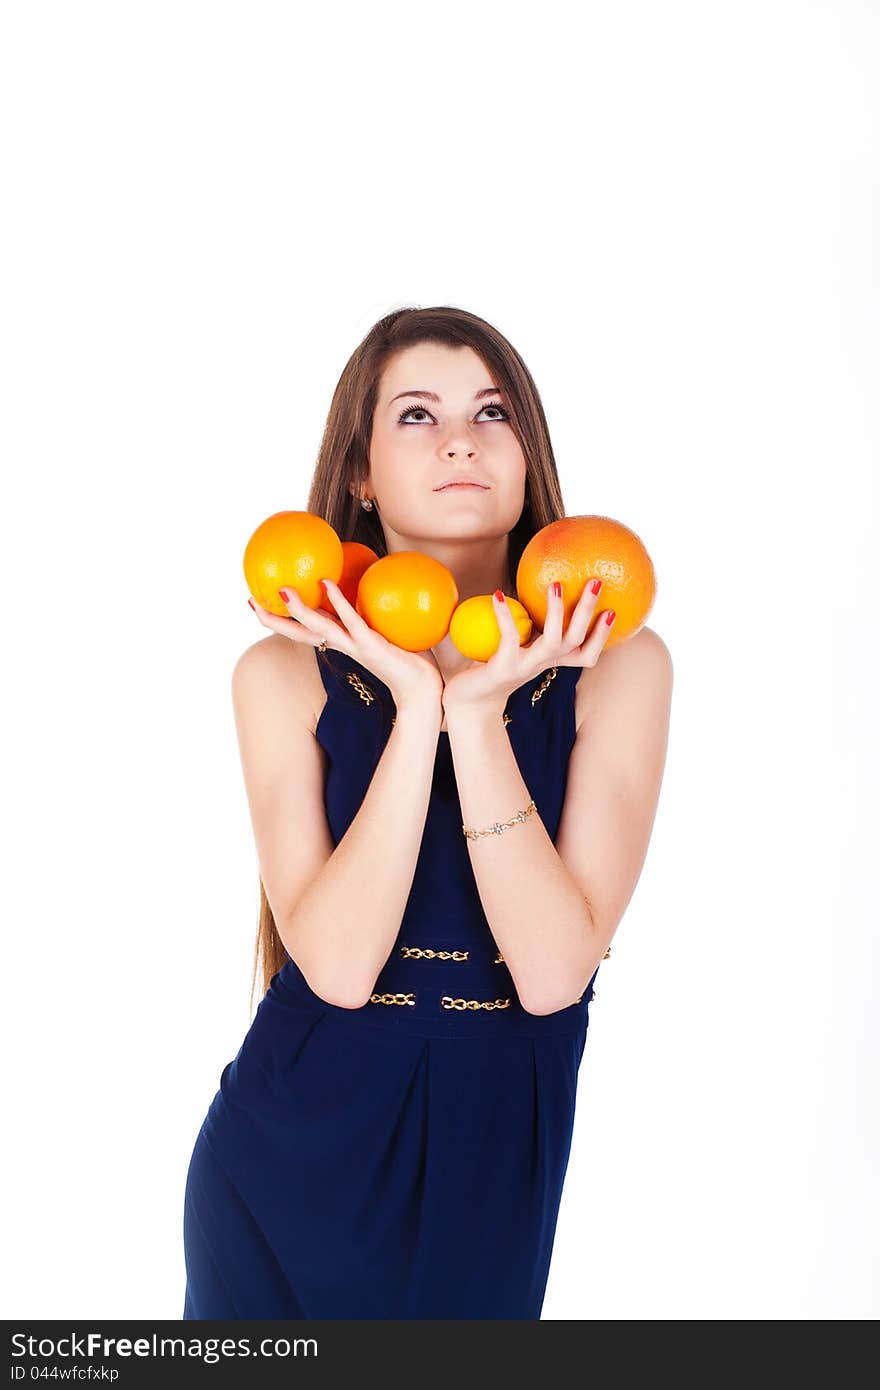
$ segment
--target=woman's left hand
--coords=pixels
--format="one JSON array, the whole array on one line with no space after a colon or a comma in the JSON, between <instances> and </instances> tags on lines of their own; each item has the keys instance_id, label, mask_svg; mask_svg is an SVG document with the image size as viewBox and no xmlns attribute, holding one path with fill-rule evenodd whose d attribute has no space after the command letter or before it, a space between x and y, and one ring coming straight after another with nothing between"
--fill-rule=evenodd
<instances>
[{"instance_id":1,"label":"woman's left hand","mask_svg":"<svg viewBox=\"0 0 880 1390\"><path fill-rule=\"evenodd\" d=\"M552 666L571 666L590 667L595 666L612 628L606 621L608 610L601 612L588 639L586 634L595 613L599 596L592 591L591 583L586 584L563 634L564 603L560 587L552 582L548 587L548 608L543 632L526 646L520 646L520 634L506 600L494 598L494 609L501 633L498 649L486 662L476 661L446 680L442 697L446 714L466 707L501 714L511 693Z\"/></svg>"}]
</instances>

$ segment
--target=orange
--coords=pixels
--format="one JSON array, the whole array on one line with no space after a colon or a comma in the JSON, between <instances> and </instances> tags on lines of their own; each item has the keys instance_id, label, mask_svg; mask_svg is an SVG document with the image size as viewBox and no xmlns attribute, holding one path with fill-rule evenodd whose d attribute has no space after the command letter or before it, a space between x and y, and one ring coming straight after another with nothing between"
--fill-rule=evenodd
<instances>
[{"instance_id":1,"label":"orange","mask_svg":"<svg viewBox=\"0 0 880 1390\"><path fill-rule=\"evenodd\" d=\"M358 585L364 571L379 558L376 552L365 544L354 541L342 541L343 565L341 576L337 583L344 596L352 606L355 606ZM338 619L339 615L325 591L319 605Z\"/></svg>"},{"instance_id":2,"label":"orange","mask_svg":"<svg viewBox=\"0 0 880 1390\"><path fill-rule=\"evenodd\" d=\"M458 592L453 575L441 562L418 551L399 551L380 558L364 571L357 591L356 610L369 626L400 648L413 652L426 651L445 637L458 599Z\"/></svg>"},{"instance_id":3,"label":"orange","mask_svg":"<svg viewBox=\"0 0 880 1390\"><path fill-rule=\"evenodd\" d=\"M653 605L657 587L653 563L639 536L620 522L606 516L584 515L563 518L545 526L528 542L519 561L516 578L517 593L537 627L543 631L547 610L547 587L554 580L561 581L564 606L563 632L587 583L597 576L602 580L592 626L602 611L615 610L616 618L605 644L606 648L624 640L642 628Z\"/></svg>"},{"instance_id":4,"label":"orange","mask_svg":"<svg viewBox=\"0 0 880 1390\"><path fill-rule=\"evenodd\" d=\"M252 596L262 607L279 616L290 617L290 612L277 592L282 586L295 590L309 607L317 609L324 592L319 582L324 577L338 583L343 567L342 543L332 526L323 518L305 511L281 511L272 515L260 524L249 539L244 554L244 571L247 584Z\"/></svg>"},{"instance_id":5,"label":"orange","mask_svg":"<svg viewBox=\"0 0 880 1390\"><path fill-rule=\"evenodd\" d=\"M496 652L500 643L501 631L495 612L494 596L490 594L474 596L461 602L454 611L449 627L449 635L456 648L465 656L473 660L486 661ZM520 635L520 646L527 642L532 630L532 620L523 605L515 599L505 595L505 601L513 616Z\"/></svg>"}]
</instances>

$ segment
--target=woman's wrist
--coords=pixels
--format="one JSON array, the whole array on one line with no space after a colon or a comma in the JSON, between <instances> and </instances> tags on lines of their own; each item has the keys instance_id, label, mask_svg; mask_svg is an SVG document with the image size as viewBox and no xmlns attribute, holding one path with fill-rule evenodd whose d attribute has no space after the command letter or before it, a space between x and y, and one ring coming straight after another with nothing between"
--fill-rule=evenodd
<instances>
[{"instance_id":1,"label":"woman's wrist","mask_svg":"<svg viewBox=\"0 0 880 1390\"><path fill-rule=\"evenodd\" d=\"M431 716L434 710L438 710L438 722L443 718L442 701L443 681L438 669L426 660L410 656L406 670L400 680L386 677L386 681L397 710L415 708Z\"/></svg>"},{"instance_id":2,"label":"woman's wrist","mask_svg":"<svg viewBox=\"0 0 880 1390\"><path fill-rule=\"evenodd\" d=\"M436 734L439 730L443 719L443 706L438 692L429 690L408 692L395 699L396 710L395 725L411 725L426 729Z\"/></svg>"},{"instance_id":3,"label":"woman's wrist","mask_svg":"<svg viewBox=\"0 0 880 1390\"><path fill-rule=\"evenodd\" d=\"M496 698L490 701L449 701L445 707L446 722L450 732L473 729L480 731L502 725L504 713L507 702L506 698L500 700Z\"/></svg>"}]
</instances>

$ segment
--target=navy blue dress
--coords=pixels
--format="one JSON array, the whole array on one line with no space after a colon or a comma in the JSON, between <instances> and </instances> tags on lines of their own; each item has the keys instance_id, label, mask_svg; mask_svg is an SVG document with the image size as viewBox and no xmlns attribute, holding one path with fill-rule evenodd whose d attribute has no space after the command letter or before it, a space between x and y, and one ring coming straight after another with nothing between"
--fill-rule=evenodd
<instances>
[{"instance_id":1,"label":"navy blue dress","mask_svg":"<svg viewBox=\"0 0 880 1390\"><path fill-rule=\"evenodd\" d=\"M314 994L292 958L275 974L236 1056L226 1065L190 1158L184 1202L185 1319L538 1319L542 1308L573 1127L577 1081L597 967L578 1002L547 1016L524 1011L481 907L465 838L448 733L441 731L423 840L400 932L368 1003L356 1010L334 1006ZM332 648L317 659L328 696L316 732L326 755L325 809L337 844L359 809L391 730L396 711L390 691L370 670ZM526 784L551 839L557 836L575 727L575 689L581 668L559 666L516 690L507 701L507 732Z\"/></svg>"}]
</instances>

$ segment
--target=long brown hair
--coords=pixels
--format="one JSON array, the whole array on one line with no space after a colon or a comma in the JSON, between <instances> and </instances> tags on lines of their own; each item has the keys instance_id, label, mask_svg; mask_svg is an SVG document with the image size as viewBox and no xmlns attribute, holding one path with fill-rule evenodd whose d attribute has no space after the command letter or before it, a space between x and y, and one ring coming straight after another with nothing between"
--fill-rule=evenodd
<instances>
[{"instance_id":1,"label":"long brown hair","mask_svg":"<svg viewBox=\"0 0 880 1390\"><path fill-rule=\"evenodd\" d=\"M477 316L459 308L443 306L427 308L399 308L380 319L368 332L346 364L333 395L305 509L327 520L343 541L359 541L372 548L380 557L387 553L383 529L376 507L368 511L360 505L360 490L369 473L369 453L373 419L382 373L391 356L422 342L471 347L484 362L494 384L503 395L511 424L523 451L527 466L523 512L509 535L507 592L514 595L516 570L523 550L536 531L565 515L559 480L544 411L535 382L520 355L495 327ZM263 994L288 957L275 925L273 914L260 878L260 908L251 992L251 1000L258 969L262 970Z\"/></svg>"}]
</instances>

